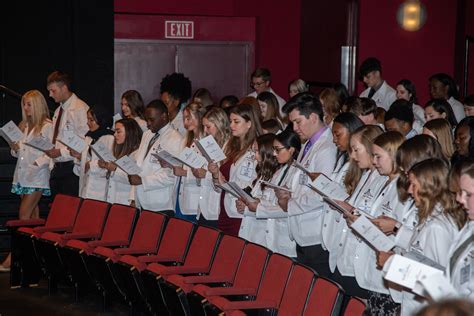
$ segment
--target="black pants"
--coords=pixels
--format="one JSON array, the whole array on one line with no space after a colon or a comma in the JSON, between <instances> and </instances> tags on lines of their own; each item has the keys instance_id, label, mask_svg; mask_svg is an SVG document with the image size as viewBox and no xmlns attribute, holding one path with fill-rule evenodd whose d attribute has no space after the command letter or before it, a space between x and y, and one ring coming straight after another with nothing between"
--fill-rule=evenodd
<instances>
[{"instance_id":1,"label":"black pants","mask_svg":"<svg viewBox=\"0 0 474 316\"><path fill-rule=\"evenodd\" d=\"M355 296L365 299L369 298L368 297L369 292L359 286L355 277L346 276L342 276L337 267L333 275L333 280L342 286L345 291L346 295Z\"/></svg>"},{"instance_id":2,"label":"black pants","mask_svg":"<svg viewBox=\"0 0 474 316\"><path fill-rule=\"evenodd\" d=\"M327 277L331 278L331 272L329 268L329 252L323 249L321 245L303 246L296 245L297 258L297 262L305 265L315 270L320 276Z\"/></svg>"},{"instance_id":3,"label":"black pants","mask_svg":"<svg viewBox=\"0 0 474 316\"><path fill-rule=\"evenodd\" d=\"M74 164L72 160L67 162L63 162L55 163L54 167L51 172L50 181L50 187L53 199L56 194L60 193L69 195L74 196L78 196L79 188L79 177L74 174L73 171Z\"/></svg>"}]
</instances>

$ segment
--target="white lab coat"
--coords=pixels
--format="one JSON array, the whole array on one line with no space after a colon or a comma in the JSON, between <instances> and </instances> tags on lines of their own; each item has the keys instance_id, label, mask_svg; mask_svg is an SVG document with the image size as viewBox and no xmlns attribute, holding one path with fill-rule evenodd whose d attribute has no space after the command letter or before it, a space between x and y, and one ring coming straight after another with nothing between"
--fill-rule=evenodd
<instances>
[{"instance_id":1,"label":"white lab coat","mask_svg":"<svg viewBox=\"0 0 474 316\"><path fill-rule=\"evenodd\" d=\"M257 175L255 170L257 163L255 158L255 154L249 149L248 151L233 164L232 164L230 168L229 179L230 182L234 182L242 188L245 188L252 185L253 180L255 179ZM224 202L225 210L229 218L243 218L243 214L239 213L236 208L236 198L230 194L226 192L224 196Z\"/></svg>"},{"instance_id":2,"label":"white lab coat","mask_svg":"<svg viewBox=\"0 0 474 316\"><path fill-rule=\"evenodd\" d=\"M324 215L322 231L323 243L324 248L330 252L335 252L339 249L339 245L340 241L337 237L342 235L342 230L348 226L345 224L345 220L342 215L342 214L334 210L326 203L324 205ZM333 173L331 174L330 179L344 187L344 178L349 168L350 162L346 162L341 168L342 159L341 158ZM336 265L336 256L329 254L330 261L329 266L332 272L334 272Z\"/></svg>"},{"instance_id":3,"label":"white lab coat","mask_svg":"<svg viewBox=\"0 0 474 316\"><path fill-rule=\"evenodd\" d=\"M265 235L266 247L273 252L279 253L291 257L296 257L296 245L295 241L290 239L289 232L288 216L287 212L283 211L279 205L274 190L270 188L265 188L262 194L260 202L257 207L256 213L257 219L266 219L266 226L264 229ZM271 181L271 182L277 185L284 176L283 181L280 184L280 186L286 186L291 190L295 189L290 185L295 182L290 178L289 179L290 171L289 169L285 177L284 172L287 166L284 166L276 172ZM287 168L294 169L293 165Z\"/></svg>"},{"instance_id":4,"label":"white lab coat","mask_svg":"<svg viewBox=\"0 0 474 316\"><path fill-rule=\"evenodd\" d=\"M424 110L420 105L414 104L413 103L412 107L414 115L414 120L412 128L415 129L418 134L422 134L423 128L423 127L426 122L424 115Z\"/></svg>"},{"instance_id":5,"label":"white lab coat","mask_svg":"<svg viewBox=\"0 0 474 316\"><path fill-rule=\"evenodd\" d=\"M464 111L464 107L463 104L454 98L452 97L450 97L447 101L451 106L454 113L456 119L458 123L466 116Z\"/></svg>"},{"instance_id":6,"label":"white lab coat","mask_svg":"<svg viewBox=\"0 0 474 316\"><path fill-rule=\"evenodd\" d=\"M106 193L106 201L112 204L119 204L130 205L131 200L130 196L133 188L128 179L128 174L118 167L117 167L115 171L111 172L108 181ZM136 150L128 155L132 160L136 161L138 150Z\"/></svg>"},{"instance_id":7,"label":"white lab coat","mask_svg":"<svg viewBox=\"0 0 474 316\"><path fill-rule=\"evenodd\" d=\"M58 107L56 109L53 116L53 132L60 109L61 106L63 108L63 112L59 126L57 138L61 139L64 131L72 131L77 135L83 137L89 130L87 123L87 113L89 106L85 102L80 99L73 93L70 98L63 103ZM59 148L62 155L54 159L54 162L59 162L72 161L74 157L70 156L68 148L63 144L56 140L55 148ZM53 137L53 134L51 134L51 141Z\"/></svg>"},{"instance_id":8,"label":"white lab coat","mask_svg":"<svg viewBox=\"0 0 474 316\"><path fill-rule=\"evenodd\" d=\"M18 143L20 149L16 152L12 150L11 151L12 156L17 157L17 161L13 178L13 184L18 184L24 187L49 189L50 167L51 159L43 152L25 144L27 142L39 135L34 135L32 129L28 134L28 126L26 126L23 134L23 138ZM52 122L48 120L43 125L39 134L49 139L52 139L53 129Z\"/></svg>"},{"instance_id":9,"label":"white lab coat","mask_svg":"<svg viewBox=\"0 0 474 316\"><path fill-rule=\"evenodd\" d=\"M414 251L419 253L436 262L445 268L449 261L447 254L453 242L459 231L457 227L452 220L444 215L442 210L438 205L433 212L433 214L426 219L424 223L420 224L416 229L410 243L410 251ZM412 315L423 306L425 300L408 291L403 291L401 311L401 315Z\"/></svg>"},{"instance_id":10,"label":"white lab coat","mask_svg":"<svg viewBox=\"0 0 474 316\"><path fill-rule=\"evenodd\" d=\"M99 159L93 150L91 150L91 156L89 162L90 167L87 173L84 173L85 181L79 181L84 183L84 187L80 189L82 199L83 198L93 199L102 201L106 201L107 197L107 191L108 181L106 177L108 171L99 167L98 164ZM113 153L113 147L114 139L113 135L105 135L101 137L96 141L103 143ZM81 162L87 160L87 155L82 154ZM86 153L90 151L88 146L85 150ZM80 167L85 167L85 163L83 164L81 163Z\"/></svg>"},{"instance_id":11,"label":"white lab coat","mask_svg":"<svg viewBox=\"0 0 474 316\"><path fill-rule=\"evenodd\" d=\"M370 171L365 171L355 190L348 201L352 206L365 212L370 212L373 203L374 203L388 178L385 176L381 176L375 169ZM354 264L353 263L355 250L358 243L358 239L347 225L346 221L344 221L345 227L342 229L342 233L339 244L339 249L330 253L330 264L335 259L331 256L336 256L336 261L337 267L341 275L354 277L355 275Z\"/></svg>"},{"instance_id":12,"label":"white lab coat","mask_svg":"<svg viewBox=\"0 0 474 316\"><path fill-rule=\"evenodd\" d=\"M143 135L137 155L137 164L142 170L140 176L143 184L134 186L131 194L135 199L136 206L143 209L153 211L174 210L177 196L177 177L173 175L172 169L168 168L162 168L158 160L151 154L163 149L175 155L179 154L181 150L182 136L168 124L158 131L160 135L147 153L147 149L150 142L154 135L150 130L146 131Z\"/></svg>"},{"instance_id":13,"label":"white lab coat","mask_svg":"<svg viewBox=\"0 0 474 316\"><path fill-rule=\"evenodd\" d=\"M180 110L177 114L175 118L170 122L170 126L174 129L178 131L182 137L186 137L185 136L187 132L186 128L184 127L183 114L183 110Z\"/></svg>"},{"instance_id":14,"label":"white lab coat","mask_svg":"<svg viewBox=\"0 0 474 316\"><path fill-rule=\"evenodd\" d=\"M446 270L446 274L451 283L461 297L474 300L474 244L472 241L462 250L458 250L468 238L474 235L474 221L470 220L463 228L457 236L449 252L448 258L449 258ZM453 255L456 251L460 251L458 259L454 261Z\"/></svg>"},{"instance_id":15,"label":"white lab coat","mask_svg":"<svg viewBox=\"0 0 474 316\"><path fill-rule=\"evenodd\" d=\"M307 246L318 245L322 243L322 228L324 204L321 197L305 185L311 180L305 173L304 175L300 169L292 168L290 176L291 183L294 190L288 204L288 210L290 233L290 237L300 246ZM335 164L337 151L332 139L331 129L327 128L313 145L304 158L302 158L304 150L301 150L297 160L310 171L322 173L326 175L331 174ZM307 144L305 143L302 148Z\"/></svg>"},{"instance_id":16,"label":"white lab coat","mask_svg":"<svg viewBox=\"0 0 474 316\"><path fill-rule=\"evenodd\" d=\"M392 103L396 100L396 91L384 81L381 86L374 94L371 99L375 101L376 105L383 108L387 111L390 107ZM368 97L370 90L370 88L365 89L360 95L360 97Z\"/></svg>"},{"instance_id":17,"label":"white lab coat","mask_svg":"<svg viewBox=\"0 0 474 316\"><path fill-rule=\"evenodd\" d=\"M358 238L358 244L357 244L354 256L354 267L356 279L360 287L371 291L385 294L389 294L389 291L384 282L382 271L377 268L376 259L376 254L375 250L362 240ZM404 212L401 210L410 208L412 205L411 201L401 202L398 197L397 184L398 176L387 185L372 205L369 214L374 217L378 217L384 215L391 218L395 218L395 212ZM392 235L388 238L395 239Z\"/></svg>"},{"instance_id":18,"label":"white lab coat","mask_svg":"<svg viewBox=\"0 0 474 316\"><path fill-rule=\"evenodd\" d=\"M143 119L138 116L133 119L138 123L138 124L142 130L144 132L148 130L147 122Z\"/></svg>"},{"instance_id":19,"label":"white lab coat","mask_svg":"<svg viewBox=\"0 0 474 316\"><path fill-rule=\"evenodd\" d=\"M257 218L256 213L251 211L246 207L244 212L239 231L239 237L240 237L254 243L267 247L266 242L265 230L266 228L266 220ZM257 180L251 191L251 195L256 198L262 198L262 193L260 182L261 181Z\"/></svg>"}]
</instances>

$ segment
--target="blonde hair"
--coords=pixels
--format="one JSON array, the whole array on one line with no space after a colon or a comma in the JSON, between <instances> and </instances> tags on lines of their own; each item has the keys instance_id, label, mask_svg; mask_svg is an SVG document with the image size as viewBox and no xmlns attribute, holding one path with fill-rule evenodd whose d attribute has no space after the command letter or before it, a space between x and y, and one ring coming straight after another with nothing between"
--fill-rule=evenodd
<instances>
[{"instance_id":1,"label":"blonde hair","mask_svg":"<svg viewBox=\"0 0 474 316\"><path fill-rule=\"evenodd\" d=\"M422 161L416 164L410 169L409 174L413 174L416 178L420 185L418 192L419 199L418 210L419 225L423 224L433 213L437 204L442 207L444 215L452 219L455 224L460 228L464 226L466 219L466 215L455 201L455 195L449 191L447 178L448 180L449 169L446 162L437 158L431 158Z\"/></svg>"},{"instance_id":2,"label":"blonde hair","mask_svg":"<svg viewBox=\"0 0 474 316\"><path fill-rule=\"evenodd\" d=\"M215 136L216 141L222 148L228 140L230 136L230 124L228 116L222 108L218 107L212 107L204 114L203 119L205 118L216 126L217 132Z\"/></svg>"},{"instance_id":3,"label":"blonde hair","mask_svg":"<svg viewBox=\"0 0 474 316\"><path fill-rule=\"evenodd\" d=\"M453 136L450 124L446 119L442 118L438 118L427 122L424 127L433 133L440 144L445 159L450 160L455 151L453 143L454 143Z\"/></svg>"},{"instance_id":4,"label":"blonde hair","mask_svg":"<svg viewBox=\"0 0 474 316\"><path fill-rule=\"evenodd\" d=\"M355 137L360 137L360 142L366 149L369 155L372 156L372 148L373 140L378 136L384 132L379 126L375 125L365 125L360 127L353 132L350 137L351 141ZM348 193L352 194L361 178L362 174L362 170L358 167L356 163L351 160L348 171L344 179L344 184ZM349 152L353 149L349 148Z\"/></svg>"},{"instance_id":5,"label":"blonde hair","mask_svg":"<svg viewBox=\"0 0 474 316\"><path fill-rule=\"evenodd\" d=\"M195 102L191 102L184 108L183 112L188 111L192 117L196 119L197 121L198 135L194 135L194 131L187 131L186 136L186 145L187 147L191 146L194 140L194 139L199 138L203 135L203 130L202 119L206 111L206 107L201 104L202 103Z\"/></svg>"},{"instance_id":6,"label":"blonde hair","mask_svg":"<svg viewBox=\"0 0 474 316\"><path fill-rule=\"evenodd\" d=\"M43 95L40 91L36 90L30 90L25 93L22 97L21 101L22 109L22 120L21 125L25 125L28 124L30 130L32 130L35 135L39 135L43 126L46 122L50 122L49 110L45 99ZM31 117L26 116L23 106L28 100L31 105Z\"/></svg>"},{"instance_id":7,"label":"blonde hair","mask_svg":"<svg viewBox=\"0 0 474 316\"><path fill-rule=\"evenodd\" d=\"M388 153L392 161L392 169L391 173L394 174L394 173L398 174L400 171L396 163L396 155L397 151L401 144L405 141L405 137L397 131L388 131L378 136L374 139L373 144L378 146L384 150Z\"/></svg>"}]
</instances>

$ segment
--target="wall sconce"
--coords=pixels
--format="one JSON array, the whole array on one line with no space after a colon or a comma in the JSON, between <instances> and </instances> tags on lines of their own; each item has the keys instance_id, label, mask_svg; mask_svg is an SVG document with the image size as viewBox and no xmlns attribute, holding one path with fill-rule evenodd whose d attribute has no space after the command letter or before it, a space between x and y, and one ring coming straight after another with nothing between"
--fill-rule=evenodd
<instances>
[{"instance_id":1,"label":"wall sconce","mask_svg":"<svg viewBox=\"0 0 474 316\"><path fill-rule=\"evenodd\" d=\"M417 31L423 26L426 21L427 15L425 6L418 0L408 0L403 3L399 6L397 13L397 20L400 27L407 31Z\"/></svg>"}]
</instances>

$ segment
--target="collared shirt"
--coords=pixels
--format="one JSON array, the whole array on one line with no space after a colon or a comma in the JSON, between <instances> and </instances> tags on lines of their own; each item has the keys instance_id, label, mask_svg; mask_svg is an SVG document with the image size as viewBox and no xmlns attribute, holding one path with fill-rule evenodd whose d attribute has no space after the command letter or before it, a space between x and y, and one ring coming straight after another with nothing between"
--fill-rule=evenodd
<instances>
[{"instance_id":1,"label":"collared shirt","mask_svg":"<svg viewBox=\"0 0 474 316\"><path fill-rule=\"evenodd\" d=\"M318 140L325 131L326 131L327 127L328 126L325 126L322 128L311 137L306 143L304 149L302 157L301 155L301 160L303 160L307 152L309 152L311 148Z\"/></svg>"},{"instance_id":2,"label":"collared shirt","mask_svg":"<svg viewBox=\"0 0 474 316\"><path fill-rule=\"evenodd\" d=\"M418 134L416 130L415 129L411 129L405 136L406 139L409 139L417 135Z\"/></svg>"}]
</instances>

